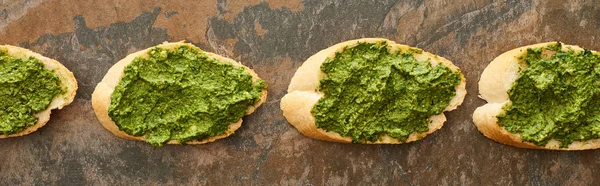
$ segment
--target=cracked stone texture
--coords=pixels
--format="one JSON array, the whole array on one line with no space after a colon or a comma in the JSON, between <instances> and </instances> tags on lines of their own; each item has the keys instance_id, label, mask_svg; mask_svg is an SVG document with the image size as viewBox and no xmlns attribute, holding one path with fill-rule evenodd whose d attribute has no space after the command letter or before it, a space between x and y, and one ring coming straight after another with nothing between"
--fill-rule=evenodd
<instances>
[{"instance_id":1,"label":"cracked stone texture","mask_svg":"<svg viewBox=\"0 0 600 186\"><path fill-rule=\"evenodd\" d=\"M485 102L477 97L479 75L492 59L505 51L523 45L556 40L600 51L600 0L563 1L559 0L454 0L450 1L434 0L397 1L389 0L265 0L236 1L232 0L167 1L145 0L0 0L0 42L20 46L58 60L75 73L80 88L75 102L63 109L54 111L47 126L27 136L0 140L0 185L155 185L159 184L220 185L524 185L600 185L600 180L595 178L600 172L600 151L561 152L521 149L499 144L486 138L478 132L471 120L472 111ZM339 42L364 37L382 37L421 48L449 59L461 68L467 79L468 94L462 106L457 110L447 113L448 121L444 127L421 141L403 145L363 145L341 144L312 140L301 135L281 115L279 103L295 70L313 53ZM233 136L210 144L194 146L169 145L162 148L155 148L143 142L124 140L116 137L102 127L94 115L90 101L92 91L111 65L128 54L163 42L181 40L191 42L203 49L233 58L254 69L269 85L269 100L252 115L244 118L243 126Z\"/></svg>"}]
</instances>

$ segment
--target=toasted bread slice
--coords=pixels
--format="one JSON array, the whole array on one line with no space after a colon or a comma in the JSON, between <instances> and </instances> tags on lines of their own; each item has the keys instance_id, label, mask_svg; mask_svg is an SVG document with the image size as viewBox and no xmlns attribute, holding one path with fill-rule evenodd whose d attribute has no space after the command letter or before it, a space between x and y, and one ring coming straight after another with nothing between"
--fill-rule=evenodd
<instances>
[{"instance_id":1,"label":"toasted bread slice","mask_svg":"<svg viewBox=\"0 0 600 186\"><path fill-rule=\"evenodd\" d=\"M502 108L505 104L510 103L508 92L519 75L519 71L520 67L518 58L526 54L528 48L538 48L545 47L552 44L556 44L558 42L550 42L546 43L541 43L517 48L506 52L497 57L484 69L479 82L479 89L480 97L488 102L487 104L477 108L473 114L473 121L477 127L477 129L487 137L500 143L522 148L559 150L582 150L600 148L600 139L594 139L582 142L578 141L573 142L566 148L560 148L560 142L553 139L548 142L545 146L538 146L532 143L522 141L520 135L509 132L505 128L498 125L498 120L496 116L505 112ZM582 47L562 44L562 50L567 50L571 49L577 52L583 51Z\"/></svg>"},{"instance_id":2,"label":"toasted bread slice","mask_svg":"<svg viewBox=\"0 0 600 186\"><path fill-rule=\"evenodd\" d=\"M19 132L13 134L7 135L0 135L0 138L4 138L21 136L29 134L37 130L42 127L48 122L50 118L51 110L56 109L61 109L65 106L70 104L74 100L76 93L78 87L77 82L72 72L70 71L58 61L45 57L40 54L30 51L30 50L14 46L6 45L0 45L0 50L7 50L8 54L13 57L24 59L28 59L29 57L33 57L39 60L44 64L47 69L52 70L57 74L60 80L61 86L66 91L63 93L55 96L51 103L49 104L48 108L33 115L39 120L32 126L26 127L25 129Z\"/></svg>"},{"instance_id":3,"label":"toasted bread slice","mask_svg":"<svg viewBox=\"0 0 600 186\"><path fill-rule=\"evenodd\" d=\"M92 105L96 115L99 120L104 127L115 135L119 137L131 140L136 140L145 141L145 136L133 136L121 131L113 120L108 116L108 109L111 102L111 95L122 77L124 76L124 70L136 57L145 58L149 57L148 52L152 47L147 49L136 52L129 55L112 66L99 84L96 87L92 95ZM212 142L219 139L227 137L232 134L239 128L241 127L242 119L238 121L230 124L224 134L201 140L194 140L186 142L185 144L202 144ZM203 51L207 56L218 60L222 62L227 62L232 64L235 66L241 66L245 68L245 70L253 76L253 80L255 81L260 79L256 73L251 69L231 59L212 53ZM249 106L246 115L253 113L258 107L266 101L267 95L267 90L263 89L261 93L259 101L253 105ZM164 43L154 47L157 47L172 50L180 46L185 45L195 48L197 47L188 43L179 42L169 43ZM177 140L170 140L165 144L180 144Z\"/></svg>"},{"instance_id":4,"label":"toasted bread slice","mask_svg":"<svg viewBox=\"0 0 600 186\"><path fill-rule=\"evenodd\" d=\"M354 46L360 42L369 43L375 43L386 42L392 51L402 50L417 49L409 46L402 45L386 39L378 38L365 38L361 39L348 41L337 44L321 51L308 58L296 72L292 79L288 89L288 93L281 100L281 109L285 118L305 136L320 140L344 143L351 143L353 138L342 136L338 133L317 128L314 117L311 112L314 106L324 94L316 90L319 85L321 77L324 75L320 68L323 62L328 58L334 57L337 52L341 52L345 47ZM418 140L435 131L441 128L446 119L445 114L440 114L431 116L428 132L419 133L413 132L404 142L386 135L384 135L379 141L369 142L365 141L366 144L397 144L406 143ZM461 72L460 76L461 80L459 85L456 88L456 93L444 111L450 111L456 109L463 101L466 94L466 80ZM430 58L432 65L442 64L455 71L460 70L446 59L427 52L423 52L419 54L413 52L413 56L419 61L425 61Z\"/></svg>"}]
</instances>

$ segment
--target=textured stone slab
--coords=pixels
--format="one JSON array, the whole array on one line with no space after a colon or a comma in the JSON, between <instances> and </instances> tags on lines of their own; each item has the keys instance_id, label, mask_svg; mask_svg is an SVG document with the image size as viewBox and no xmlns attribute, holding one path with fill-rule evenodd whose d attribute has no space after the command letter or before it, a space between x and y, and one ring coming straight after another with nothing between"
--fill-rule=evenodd
<instances>
[{"instance_id":1,"label":"textured stone slab","mask_svg":"<svg viewBox=\"0 0 600 186\"><path fill-rule=\"evenodd\" d=\"M600 51L600 1L520 0L493 1L489 0L452 1L432 0L403 1L289 0L246 1L228 0L171 1L63 0L0 0L0 42L25 47L60 61L74 72L80 87L76 100L72 105L53 113L49 125L26 137L0 140L0 185L22 184L29 185L131 185L183 184L230 185L361 185L381 184L394 185L600 185L596 177L600 171L600 151L562 152L519 149L499 144L487 139L477 131L471 120L472 111L485 102L477 97L477 81L482 71L493 58L507 50L523 45L556 40ZM419 142L403 145L362 145L340 144L311 140L299 134L281 115L279 103L294 72L308 56L328 46L342 41L362 37L384 37L446 57L460 67L468 80L468 94L463 105L447 115L449 120L443 128ZM245 118L242 128L231 137L209 144L197 146L170 146L155 148L145 143L119 139L104 129L96 119L89 102L93 89L111 65L129 53L167 41L187 40L206 50L233 58L254 69L269 85L269 100L254 114Z\"/></svg>"}]
</instances>

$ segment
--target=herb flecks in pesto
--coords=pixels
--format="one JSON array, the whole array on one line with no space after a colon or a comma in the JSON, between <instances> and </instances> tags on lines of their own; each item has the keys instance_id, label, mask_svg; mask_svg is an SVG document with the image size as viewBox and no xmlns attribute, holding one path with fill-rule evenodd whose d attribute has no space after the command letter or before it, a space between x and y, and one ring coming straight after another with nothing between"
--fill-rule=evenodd
<instances>
[{"instance_id":1,"label":"herb flecks in pesto","mask_svg":"<svg viewBox=\"0 0 600 186\"><path fill-rule=\"evenodd\" d=\"M26 59L22 59L10 56L6 50L0 50L0 134L8 135L22 131L27 127L33 126L39 120L33 115L48 108L54 97L63 92L60 86L60 79L54 72L46 68L40 60L33 57Z\"/></svg>"},{"instance_id":2,"label":"herb flecks in pesto","mask_svg":"<svg viewBox=\"0 0 600 186\"><path fill-rule=\"evenodd\" d=\"M512 87L508 92L512 104L507 104L502 108L507 112L496 117L499 119L499 125L505 127L509 132L520 134L522 140L541 146L546 145L550 139L555 139L561 143L560 147L564 148L575 141L583 141L600 137L600 69L600 55L594 54L588 50L576 52L571 49L565 51L561 50L561 44L557 43L543 48L529 48L525 56L520 59L523 67Z\"/></svg>"},{"instance_id":3,"label":"herb flecks in pesto","mask_svg":"<svg viewBox=\"0 0 600 186\"><path fill-rule=\"evenodd\" d=\"M254 81L251 74L245 71L244 67L237 66L208 57L201 50L187 46L181 46L172 50L155 47L148 52L150 58L137 58L125 68L123 77L118 84L111 96L111 103L109 107L109 115L119 128L128 134L136 136L145 136L147 142L156 146L161 146L169 140L174 140L183 143L193 140L201 140L211 137L224 134L230 124L239 121L245 114L249 106L259 101L262 89L267 87L263 80Z\"/></svg>"},{"instance_id":4,"label":"herb flecks in pesto","mask_svg":"<svg viewBox=\"0 0 600 186\"><path fill-rule=\"evenodd\" d=\"M421 50L414 50L390 52L386 43L359 43L355 46L346 47L343 51L336 53L335 57L327 59L321 66L321 71L328 75L320 81L319 90L325 94L313 108L312 112L316 119L316 124L318 128L338 133L343 136L351 136L354 143L379 140L381 136L386 134L404 142L412 132L428 132L429 117L442 113L456 93L455 88L460 82L460 76L458 71L454 71L441 64L433 66L429 61L418 61L413 57L413 53L419 53Z\"/></svg>"}]
</instances>

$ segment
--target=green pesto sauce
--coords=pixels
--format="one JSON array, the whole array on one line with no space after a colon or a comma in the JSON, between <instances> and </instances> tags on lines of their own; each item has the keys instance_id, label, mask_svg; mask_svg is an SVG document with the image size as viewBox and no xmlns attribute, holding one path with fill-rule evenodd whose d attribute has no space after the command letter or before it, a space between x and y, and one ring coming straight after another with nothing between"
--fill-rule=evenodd
<instances>
[{"instance_id":1,"label":"green pesto sauce","mask_svg":"<svg viewBox=\"0 0 600 186\"><path fill-rule=\"evenodd\" d=\"M575 141L583 141L600 137L600 80L600 55L594 54L588 50L577 52L571 50L561 51L561 43L542 48L529 48L526 55L520 59L523 67L520 71L518 77L508 92L512 105L507 104L502 108L507 112L498 116L500 126L505 127L510 133L519 133L523 141L531 142L539 146L545 146L551 138L561 142L560 147L564 148Z\"/></svg>"},{"instance_id":2,"label":"green pesto sauce","mask_svg":"<svg viewBox=\"0 0 600 186\"><path fill-rule=\"evenodd\" d=\"M22 59L9 56L6 50L0 50L0 134L7 135L16 133L22 131L27 127L35 125L38 119L33 115L46 109L49 105L55 96L63 92L60 86L60 80L56 74L52 71L47 69L41 61L33 57L26 59Z\"/></svg>"},{"instance_id":3,"label":"green pesto sauce","mask_svg":"<svg viewBox=\"0 0 600 186\"><path fill-rule=\"evenodd\" d=\"M328 76L320 80L319 90L325 94L313 108L312 112L316 119L316 124L318 128L338 133L343 136L350 136L354 143L379 140L382 135L386 134L404 142L412 132L422 133L428 131L429 118L442 112L455 94L455 88L460 82L459 71L454 71L443 65L432 66L430 61L419 62L412 56L413 52L420 53L420 50L389 52L387 43L360 43L355 46L346 48L340 52L336 53L335 57L327 59L321 66L321 71Z\"/></svg>"},{"instance_id":4,"label":"green pesto sauce","mask_svg":"<svg viewBox=\"0 0 600 186\"><path fill-rule=\"evenodd\" d=\"M176 140L181 143L193 140L201 140L223 134L231 123L238 122L245 114L249 106L259 101L262 89L266 88L265 82L261 80L253 82L252 75L245 71L243 67L237 66L208 57L198 49L187 46L181 46L174 50L168 50L156 47L149 51L150 58L137 58L125 68L123 77L118 84L111 96L111 103L109 107L109 115L119 128L128 134L136 136L145 136L147 142L156 146L161 146L169 140Z\"/></svg>"}]
</instances>

